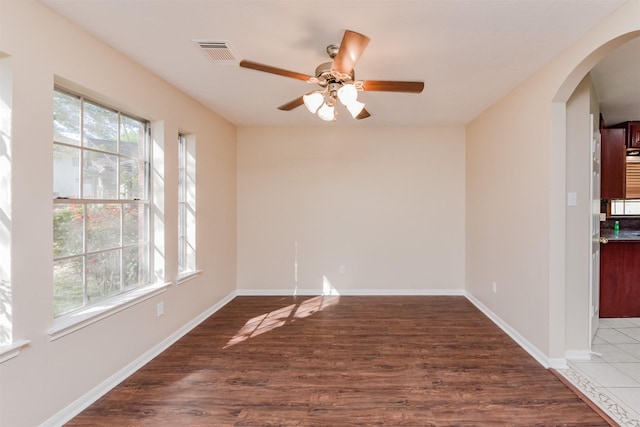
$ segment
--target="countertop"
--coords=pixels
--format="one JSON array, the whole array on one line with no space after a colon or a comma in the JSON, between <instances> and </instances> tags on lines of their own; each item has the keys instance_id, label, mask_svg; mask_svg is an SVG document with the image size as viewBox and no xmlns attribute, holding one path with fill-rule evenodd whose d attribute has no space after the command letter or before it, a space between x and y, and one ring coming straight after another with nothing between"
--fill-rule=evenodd
<instances>
[{"instance_id":1,"label":"countertop","mask_svg":"<svg viewBox=\"0 0 640 427\"><path fill-rule=\"evenodd\" d=\"M611 229L601 229L600 234L601 238L606 238L610 243L617 242L640 242L640 230L626 229L622 229L617 233Z\"/></svg>"}]
</instances>

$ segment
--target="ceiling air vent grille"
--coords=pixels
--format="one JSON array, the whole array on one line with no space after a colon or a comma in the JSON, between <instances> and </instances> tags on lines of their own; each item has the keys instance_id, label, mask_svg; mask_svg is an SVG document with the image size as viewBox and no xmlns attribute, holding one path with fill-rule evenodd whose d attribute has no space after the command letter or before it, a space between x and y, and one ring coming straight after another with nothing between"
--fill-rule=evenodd
<instances>
[{"instance_id":1,"label":"ceiling air vent grille","mask_svg":"<svg viewBox=\"0 0 640 427\"><path fill-rule=\"evenodd\" d=\"M237 56L227 42L196 41L195 42L211 60L218 64L237 64L239 61Z\"/></svg>"}]
</instances>

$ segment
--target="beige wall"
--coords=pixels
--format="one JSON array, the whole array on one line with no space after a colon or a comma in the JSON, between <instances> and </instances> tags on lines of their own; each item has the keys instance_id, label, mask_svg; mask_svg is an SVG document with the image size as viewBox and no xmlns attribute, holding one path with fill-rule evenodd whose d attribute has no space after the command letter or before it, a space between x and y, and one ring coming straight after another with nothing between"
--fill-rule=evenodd
<instances>
[{"instance_id":1,"label":"beige wall","mask_svg":"<svg viewBox=\"0 0 640 427\"><path fill-rule=\"evenodd\" d=\"M13 292L13 339L31 340L17 357L0 364L0 426L33 426L44 422L148 351L235 290L236 240L235 232L236 216L235 184L236 174L235 128L225 121L142 68L72 25L37 2L1 2L0 7L0 48L12 69L12 167L13 171L11 281ZM156 163L164 191L157 187L163 233L157 235L160 263L156 264L156 273L161 281L173 281L177 271L177 134L179 130L193 133L197 140L197 163L207 166L197 168L198 266L204 270L200 277L178 286L173 284L162 294L54 341L49 341L46 331L52 324L52 98L54 79L71 82L103 101L154 121L154 139L164 150L164 164ZM165 315L156 317L156 303L164 301Z\"/></svg>"},{"instance_id":2,"label":"beige wall","mask_svg":"<svg viewBox=\"0 0 640 427\"><path fill-rule=\"evenodd\" d=\"M314 128L243 128L238 131L238 286L240 291L294 293L320 293L328 282L341 294L366 293L394 294L401 293L462 292L464 285L464 133L462 127L426 128L380 128L320 126ZM297 247L297 282L294 274ZM340 265L345 265L345 273L340 273Z\"/></svg>"},{"instance_id":3,"label":"beige wall","mask_svg":"<svg viewBox=\"0 0 640 427\"><path fill-rule=\"evenodd\" d=\"M552 360L563 358L566 347L565 336L566 317L583 315L570 312L565 301L583 296L565 293L565 254L572 243L566 241L566 147L567 129L565 104L578 85L594 64L616 46L631 38L640 28L640 1L631 0L529 79L468 124L466 131L466 210L466 289L536 348ZM492 281L497 281L498 291L494 295L489 288ZM501 208L496 216L496 207Z\"/></svg>"},{"instance_id":4,"label":"beige wall","mask_svg":"<svg viewBox=\"0 0 640 427\"><path fill-rule=\"evenodd\" d=\"M549 269L547 257L549 220L548 215L548 137L541 133L549 116L539 84L528 90L520 88L468 125L466 141L467 240L466 251L466 289L545 354L548 325L548 284ZM492 292L492 281L497 283L497 293ZM538 103L542 108L530 108Z\"/></svg>"}]
</instances>

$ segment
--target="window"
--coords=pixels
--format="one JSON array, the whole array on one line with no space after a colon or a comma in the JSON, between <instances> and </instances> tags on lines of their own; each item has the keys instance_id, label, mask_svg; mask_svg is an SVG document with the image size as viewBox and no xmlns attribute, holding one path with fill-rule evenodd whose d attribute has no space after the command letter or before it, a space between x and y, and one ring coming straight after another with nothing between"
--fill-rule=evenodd
<instances>
[{"instance_id":1,"label":"window","mask_svg":"<svg viewBox=\"0 0 640 427\"><path fill-rule=\"evenodd\" d=\"M611 200L611 215L620 216L624 215L631 216L635 216L640 215L640 200L636 199L631 199L627 200L622 199L618 200Z\"/></svg>"},{"instance_id":2,"label":"window","mask_svg":"<svg viewBox=\"0 0 640 427\"><path fill-rule=\"evenodd\" d=\"M178 135L178 157L179 161L178 178L178 249L178 278L183 277L195 272L196 267L195 258L195 167L194 142L182 134Z\"/></svg>"},{"instance_id":3,"label":"window","mask_svg":"<svg viewBox=\"0 0 640 427\"><path fill-rule=\"evenodd\" d=\"M77 95L56 88L54 92L53 143L53 199L54 315L59 316L85 307L110 297L149 283L150 259L149 175L150 171L149 130L148 122L106 107Z\"/></svg>"}]
</instances>

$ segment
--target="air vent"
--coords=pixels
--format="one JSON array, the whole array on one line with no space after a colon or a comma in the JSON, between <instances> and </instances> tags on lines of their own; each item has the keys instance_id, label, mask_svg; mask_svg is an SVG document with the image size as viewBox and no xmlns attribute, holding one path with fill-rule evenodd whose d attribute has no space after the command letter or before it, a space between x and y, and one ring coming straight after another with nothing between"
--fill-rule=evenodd
<instances>
[{"instance_id":1,"label":"air vent","mask_svg":"<svg viewBox=\"0 0 640 427\"><path fill-rule=\"evenodd\" d=\"M198 41L194 41L211 60L218 64L237 64L239 61L237 56L227 42Z\"/></svg>"}]
</instances>

